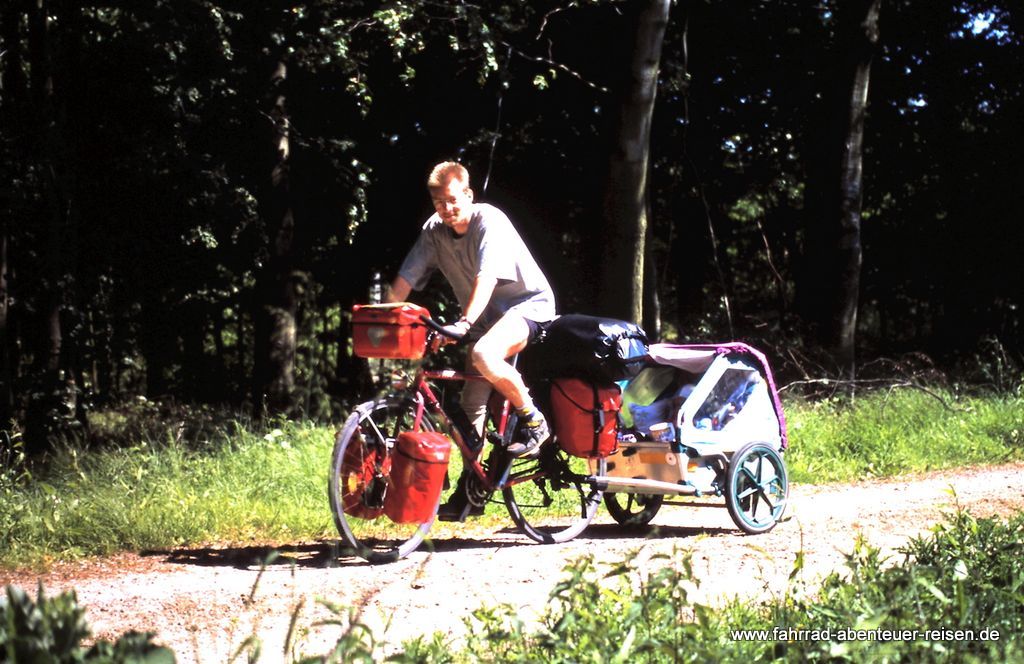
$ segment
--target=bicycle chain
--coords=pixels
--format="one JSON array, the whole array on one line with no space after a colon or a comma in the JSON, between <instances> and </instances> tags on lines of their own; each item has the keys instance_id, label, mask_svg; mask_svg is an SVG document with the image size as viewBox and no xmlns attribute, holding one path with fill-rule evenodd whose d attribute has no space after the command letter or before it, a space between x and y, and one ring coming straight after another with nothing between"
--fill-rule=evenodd
<instances>
[{"instance_id":1,"label":"bicycle chain","mask_svg":"<svg viewBox=\"0 0 1024 664\"><path fill-rule=\"evenodd\" d=\"M486 487L475 473L471 473L466 476L465 492L469 503L477 507L482 506L491 499L493 492ZM495 463L502 463L504 459L503 450L499 449L501 441L489 433L488 438L493 446L486 459L482 464L485 475L489 476Z\"/></svg>"}]
</instances>

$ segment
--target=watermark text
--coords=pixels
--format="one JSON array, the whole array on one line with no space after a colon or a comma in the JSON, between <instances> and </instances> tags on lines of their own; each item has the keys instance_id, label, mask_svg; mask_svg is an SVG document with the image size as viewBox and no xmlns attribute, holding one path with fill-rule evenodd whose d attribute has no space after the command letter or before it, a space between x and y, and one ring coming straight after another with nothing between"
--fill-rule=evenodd
<instances>
[{"instance_id":1,"label":"watermark text","mask_svg":"<svg viewBox=\"0 0 1024 664\"><path fill-rule=\"evenodd\" d=\"M881 642L898 641L998 641L1001 636L997 629L955 629L951 628L894 630L890 629L862 629L840 628L804 629L775 627L767 630L731 630L731 638L735 641L877 641Z\"/></svg>"}]
</instances>

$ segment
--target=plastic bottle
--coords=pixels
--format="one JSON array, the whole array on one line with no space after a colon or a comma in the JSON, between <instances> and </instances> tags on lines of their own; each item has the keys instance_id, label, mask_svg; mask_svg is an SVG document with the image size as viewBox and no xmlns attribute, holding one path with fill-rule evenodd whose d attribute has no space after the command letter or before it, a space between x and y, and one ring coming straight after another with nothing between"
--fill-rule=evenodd
<instances>
[{"instance_id":1,"label":"plastic bottle","mask_svg":"<svg viewBox=\"0 0 1024 664\"><path fill-rule=\"evenodd\" d=\"M370 304L379 304L383 302L384 284L381 272L375 271L372 275L369 290L369 300Z\"/></svg>"}]
</instances>

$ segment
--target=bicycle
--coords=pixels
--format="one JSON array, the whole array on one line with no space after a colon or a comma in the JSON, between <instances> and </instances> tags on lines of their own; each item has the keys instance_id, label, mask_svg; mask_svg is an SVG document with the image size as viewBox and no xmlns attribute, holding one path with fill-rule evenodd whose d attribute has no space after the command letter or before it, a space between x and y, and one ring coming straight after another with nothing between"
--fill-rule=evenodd
<instances>
[{"instance_id":1,"label":"bicycle","mask_svg":"<svg viewBox=\"0 0 1024 664\"><path fill-rule=\"evenodd\" d=\"M600 480L608 468L605 459L585 459L567 455L553 439L545 442L536 458L514 458L505 451L518 432L516 415L508 401L495 391L489 404L484 439L478 447L471 447L431 385L439 381L485 380L482 376L448 368L430 370L419 364L411 375L400 371L391 375L381 397L358 404L338 434L332 454L329 493L334 521L344 541L354 554L372 563L392 562L409 554L423 544L434 522L443 494L438 499L428 519L412 523L396 523L382 517L385 497L392 483L391 470L399 435L403 432L442 431L450 437L459 453L452 454L447 477L456 477L460 460L467 480L455 484L455 491L464 490L470 506L484 506L498 491L512 521L528 538L539 543L567 542L582 533L594 517L602 499ZM437 352L436 335L454 337L426 314L418 319L428 330L422 338L402 336L402 351L380 351L386 357L418 358Z\"/></svg>"}]
</instances>

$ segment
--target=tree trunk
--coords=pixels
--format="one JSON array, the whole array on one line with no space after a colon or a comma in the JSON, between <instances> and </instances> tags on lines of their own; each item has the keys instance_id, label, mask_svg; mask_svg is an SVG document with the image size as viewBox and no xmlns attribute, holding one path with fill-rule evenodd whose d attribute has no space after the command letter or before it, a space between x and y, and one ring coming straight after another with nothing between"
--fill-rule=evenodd
<instances>
[{"instance_id":1,"label":"tree trunk","mask_svg":"<svg viewBox=\"0 0 1024 664\"><path fill-rule=\"evenodd\" d=\"M14 408L12 382L14 373L11 364L11 357L8 351L9 333L8 252L8 224L6 216L0 220L0 430L9 429L13 414Z\"/></svg>"},{"instance_id":2,"label":"tree trunk","mask_svg":"<svg viewBox=\"0 0 1024 664\"><path fill-rule=\"evenodd\" d=\"M192 302L178 307L177 313L182 349L180 380L183 394L191 401L208 402L215 397L214 383L221 372L212 372L207 364L204 349L204 342L206 330L205 305L200 302Z\"/></svg>"},{"instance_id":3,"label":"tree trunk","mask_svg":"<svg viewBox=\"0 0 1024 664\"><path fill-rule=\"evenodd\" d=\"M643 320L646 241L648 218L647 175L650 150L650 129L656 94L661 48L669 13L670 0L640 0L634 4L635 20L634 40L627 73L619 91L620 102L613 131L613 141L603 204L604 240L604 255L600 272L602 276L601 308L606 314L638 322Z\"/></svg>"},{"instance_id":4,"label":"tree trunk","mask_svg":"<svg viewBox=\"0 0 1024 664\"><path fill-rule=\"evenodd\" d=\"M178 347L174 318L169 312L169 305L158 292L144 294L142 315L140 321L139 346L145 362L145 395L151 399L158 399L168 395L172 388L167 376L174 362Z\"/></svg>"},{"instance_id":5,"label":"tree trunk","mask_svg":"<svg viewBox=\"0 0 1024 664\"><path fill-rule=\"evenodd\" d=\"M658 268L653 254L649 252L644 264L643 317L640 322L646 333L650 342L656 342L661 340L661 305L658 290ZM650 247L651 229L648 227L648 235L645 246Z\"/></svg>"},{"instance_id":6,"label":"tree trunk","mask_svg":"<svg viewBox=\"0 0 1024 664\"><path fill-rule=\"evenodd\" d=\"M878 20L881 0L862 0L855 5L856 12L846 26L849 30L849 48L852 79L847 120L847 137L840 170L840 194L838 260L839 282L837 305L831 333L842 365L847 376L852 379L855 372L855 344L862 261L861 220L863 197L863 148L865 117L867 108L871 65L879 37Z\"/></svg>"},{"instance_id":7,"label":"tree trunk","mask_svg":"<svg viewBox=\"0 0 1024 664\"><path fill-rule=\"evenodd\" d=\"M271 120L269 136L271 166L267 185L260 197L260 209L270 240L268 260L258 276L256 287L255 328L254 407L259 414L286 413L292 409L294 396L294 375L297 340L297 295L293 248L295 222L292 208L289 176L290 152L288 117L282 87L288 75L285 62L278 62L271 77L271 90L268 115Z\"/></svg>"},{"instance_id":8,"label":"tree trunk","mask_svg":"<svg viewBox=\"0 0 1024 664\"><path fill-rule=\"evenodd\" d=\"M844 7L839 17L838 55L841 64L838 82L842 87L833 93L834 110L826 115L833 120L825 128L826 134L819 157L825 163L811 164L808 186L808 229L805 250L806 268L801 279L798 305L803 316L813 323L819 341L834 352L838 364L846 378L855 376L855 349L862 255L861 235L863 142L871 64L879 36L878 27L880 0L858 0Z\"/></svg>"},{"instance_id":9,"label":"tree trunk","mask_svg":"<svg viewBox=\"0 0 1024 664\"><path fill-rule=\"evenodd\" d=\"M59 425L64 390L60 364L63 339L61 321L62 299L62 232L66 206L61 192L59 174L59 131L54 96L54 85L48 3L43 0L35 0L31 5L29 15L29 49L31 65L31 86L39 168L42 172L45 204L44 213L44 230L41 235L42 279L37 296L37 331L33 370L37 381L34 386L27 413L25 432L26 453L37 456L48 449L51 435Z\"/></svg>"},{"instance_id":10,"label":"tree trunk","mask_svg":"<svg viewBox=\"0 0 1024 664\"><path fill-rule=\"evenodd\" d=\"M114 314L113 310L114 302L112 295L113 278L100 279L99 285L98 300L100 304L91 315L90 323L94 349L94 360L95 371L94 382L99 403L104 404L114 401L117 397L118 384L116 379L115 352L115 333L113 319Z\"/></svg>"},{"instance_id":11,"label":"tree trunk","mask_svg":"<svg viewBox=\"0 0 1024 664\"><path fill-rule=\"evenodd\" d=\"M690 131L692 125L690 111L689 16L692 6L687 6L681 18L681 62L686 82L682 98L684 122L678 151L698 196L685 192L685 186L679 186L673 197L673 208L670 213L674 228L669 250L675 276L675 301L677 333L682 340L694 339L703 322L705 313L705 285L712 276L710 266L715 254L715 248L711 241L711 218L704 194L703 177L690 155L691 142Z\"/></svg>"},{"instance_id":12,"label":"tree trunk","mask_svg":"<svg viewBox=\"0 0 1024 664\"><path fill-rule=\"evenodd\" d=\"M24 164L21 136L16 135L12 128L23 127L25 101L27 94L27 84L22 67L22 38L20 26L23 16L23 8L20 3L10 2L0 16L0 51L4 52L5 65L0 83L0 123L7 128L4 158L10 158L12 164ZM13 381L16 369L10 350L12 346L9 281L10 272L9 251L12 228L8 214L3 214L0 220L0 429L9 429L14 415L14 398ZM3 210L11 210L11 205L4 205Z\"/></svg>"}]
</instances>

